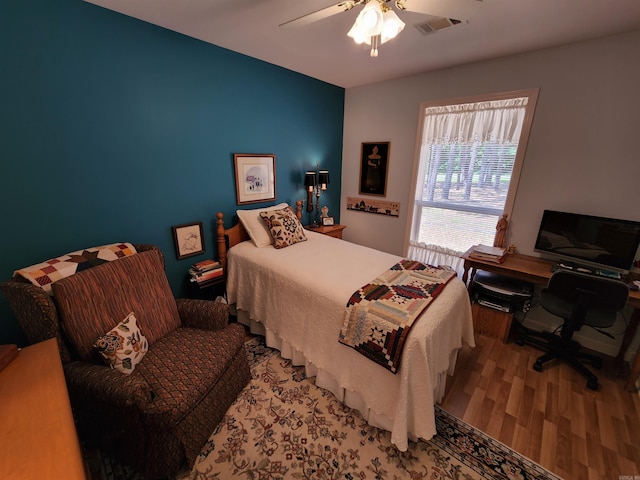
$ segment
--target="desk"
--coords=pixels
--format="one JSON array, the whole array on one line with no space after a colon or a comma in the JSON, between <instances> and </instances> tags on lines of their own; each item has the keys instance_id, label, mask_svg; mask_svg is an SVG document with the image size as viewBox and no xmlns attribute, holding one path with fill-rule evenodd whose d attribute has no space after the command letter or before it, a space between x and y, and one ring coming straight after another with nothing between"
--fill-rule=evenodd
<instances>
[{"instance_id":1,"label":"desk","mask_svg":"<svg viewBox=\"0 0 640 480\"><path fill-rule=\"evenodd\" d=\"M467 251L462 257L464 261L464 272L462 281L469 286L473 284L473 279L478 269L541 285L546 285L552 273L551 268L556 262L550 261L535 257L514 253L507 256L502 264L469 258ZM619 352L615 359L616 370L620 373L623 369L624 356L636 333L640 320L640 291L630 291L628 303L634 310L621 344ZM640 374L640 352L637 352L633 361L631 373L625 386L628 391L635 391L635 382ZM471 277L468 276L471 269Z\"/></svg>"},{"instance_id":2,"label":"desk","mask_svg":"<svg viewBox=\"0 0 640 480\"><path fill-rule=\"evenodd\" d=\"M85 471L70 404L56 340L52 339L22 349L17 356L0 374L0 445L0 479L85 479Z\"/></svg>"}]
</instances>

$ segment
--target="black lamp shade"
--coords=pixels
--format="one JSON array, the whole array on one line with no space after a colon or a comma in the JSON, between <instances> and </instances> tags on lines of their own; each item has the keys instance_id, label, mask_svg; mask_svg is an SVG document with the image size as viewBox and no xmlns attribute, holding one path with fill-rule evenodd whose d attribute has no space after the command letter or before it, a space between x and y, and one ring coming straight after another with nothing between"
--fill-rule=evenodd
<instances>
[{"instance_id":1,"label":"black lamp shade","mask_svg":"<svg viewBox=\"0 0 640 480\"><path fill-rule=\"evenodd\" d=\"M315 172L306 172L305 175L304 183L305 187L314 187L316 184L316 177Z\"/></svg>"},{"instance_id":2,"label":"black lamp shade","mask_svg":"<svg viewBox=\"0 0 640 480\"><path fill-rule=\"evenodd\" d=\"M329 175L329 171L327 170L320 170L319 173L319 178L318 183L324 187L326 189L326 185L330 183Z\"/></svg>"}]
</instances>

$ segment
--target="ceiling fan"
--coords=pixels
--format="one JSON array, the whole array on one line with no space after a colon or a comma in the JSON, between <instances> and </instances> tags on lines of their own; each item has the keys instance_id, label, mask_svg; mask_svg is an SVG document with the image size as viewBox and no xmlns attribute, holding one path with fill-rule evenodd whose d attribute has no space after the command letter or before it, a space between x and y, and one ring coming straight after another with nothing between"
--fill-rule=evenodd
<instances>
[{"instance_id":1,"label":"ceiling fan","mask_svg":"<svg viewBox=\"0 0 640 480\"><path fill-rule=\"evenodd\" d=\"M357 6L364 5L362 10L348 34L357 43L365 43L371 46L371 57L378 57L378 46L395 37L406 26L394 12L393 4L399 12L405 10L450 20L452 24L467 23L467 19L473 15L481 5L481 0L346 0L341 2L282 23L279 27L300 27L352 9Z\"/></svg>"}]
</instances>

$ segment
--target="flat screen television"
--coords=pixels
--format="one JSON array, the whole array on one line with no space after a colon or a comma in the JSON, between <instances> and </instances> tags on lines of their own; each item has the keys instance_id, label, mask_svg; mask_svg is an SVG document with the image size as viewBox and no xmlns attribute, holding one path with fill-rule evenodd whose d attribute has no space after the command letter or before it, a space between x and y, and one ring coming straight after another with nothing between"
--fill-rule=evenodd
<instances>
[{"instance_id":1,"label":"flat screen television","mask_svg":"<svg viewBox=\"0 0 640 480\"><path fill-rule=\"evenodd\" d=\"M593 267L616 272L627 272L632 265L640 243L640 222L549 210L545 210L542 217L534 249L537 252L549 255L560 260L565 260L572 265Z\"/></svg>"}]
</instances>

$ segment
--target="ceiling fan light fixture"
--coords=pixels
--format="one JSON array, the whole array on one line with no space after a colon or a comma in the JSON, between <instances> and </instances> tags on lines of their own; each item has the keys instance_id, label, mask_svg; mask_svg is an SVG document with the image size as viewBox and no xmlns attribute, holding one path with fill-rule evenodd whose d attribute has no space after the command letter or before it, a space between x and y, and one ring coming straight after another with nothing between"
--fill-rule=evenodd
<instances>
[{"instance_id":1,"label":"ceiling fan light fixture","mask_svg":"<svg viewBox=\"0 0 640 480\"><path fill-rule=\"evenodd\" d=\"M405 28L405 24L397 15L391 8L385 12L383 17L384 21L383 29L381 35L381 43L384 44L385 42L394 38Z\"/></svg>"},{"instance_id":2,"label":"ceiling fan light fixture","mask_svg":"<svg viewBox=\"0 0 640 480\"><path fill-rule=\"evenodd\" d=\"M380 34L382 31L384 21L382 9L378 0L370 0L365 5L358 17L357 22L359 21L363 28L369 36Z\"/></svg>"},{"instance_id":3,"label":"ceiling fan light fixture","mask_svg":"<svg viewBox=\"0 0 640 480\"><path fill-rule=\"evenodd\" d=\"M383 0L368 0L347 35L354 39L355 43L360 44L365 43L372 47L370 53L371 57L378 57L378 46L394 38L404 29L405 25L391 8L382 5Z\"/></svg>"},{"instance_id":4,"label":"ceiling fan light fixture","mask_svg":"<svg viewBox=\"0 0 640 480\"><path fill-rule=\"evenodd\" d=\"M357 44L361 44L365 42L369 43L371 37L381 34L384 24L382 8L377 0L369 0L360 13L351 29L347 35L352 38Z\"/></svg>"},{"instance_id":5,"label":"ceiling fan light fixture","mask_svg":"<svg viewBox=\"0 0 640 480\"><path fill-rule=\"evenodd\" d=\"M356 21L350 30L347 35L352 38L356 44L361 44L365 42L367 38L364 29L361 28L357 21Z\"/></svg>"}]
</instances>

